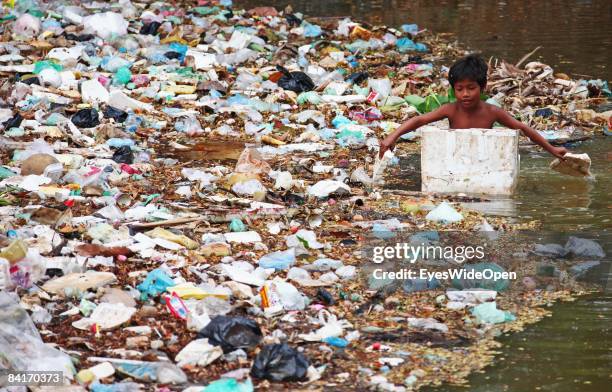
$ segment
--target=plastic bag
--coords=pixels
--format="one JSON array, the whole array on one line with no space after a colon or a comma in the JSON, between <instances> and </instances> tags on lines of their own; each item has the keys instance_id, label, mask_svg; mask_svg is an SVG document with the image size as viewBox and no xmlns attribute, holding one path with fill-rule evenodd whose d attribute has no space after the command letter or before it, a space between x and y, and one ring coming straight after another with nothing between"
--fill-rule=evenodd
<instances>
[{"instance_id":1,"label":"plastic bag","mask_svg":"<svg viewBox=\"0 0 612 392\"><path fill-rule=\"evenodd\" d=\"M251 370L251 375L256 378L265 379L278 382L283 381L299 381L305 379L310 365L309 360L301 353L285 344L274 344L264 346L260 353L256 357Z\"/></svg>"},{"instance_id":2,"label":"plastic bag","mask_svg":"<svg viewBox=\"0 0 612 392\"><path fill-rule=\"evenodd\" d=\"M283 270L288 268L295 264L296 261L295 252L293 248L285 251L279 251L270 253L261 257L258 262L259 266L263 268L273 268L277 270Z\"/></svg>"},{"instance_id":3,"label":"plastic bag","mask_svg":"<svg viewBox=\"0 0 612 392\"><path fill-rule=\"evenodd\" d=\"M304 105L302 104L308 103L316 105L320 103L321 103L322 99L318 93L311 91L307 91L309 92L303 92L297 97L297 101L299 105Z\"/></svg>"},{"instance_id":4,"label":"plastic bag","mask_svg":"<svg viewBox=\"0 0 612 392\"><path fill-rule=\"evenodd\" d=\"M95 358L111 362L115 369L121 373L140 381L153 382L158 382L161 384L181 384L187 382L187 377L183 371L177 366L171 363L165 362L152 362L133 360L129 360L110 358Z\"/></svg>"},{"instance_id":5,"label":"plastic bag","mask_svg":"<svg viewBox=\"0 0 612 392\"><path fill-rule=\"evenodd\" d=\"M260 291L262 306L264 309L269 308L272 312L285 310L289 311L294 310L303 310L306 306L306 299L304 295L299 292L297 288L290 283L275 279L275 280L266 282L263 286Z\"/></svg>"},{"instance_id":6,"label":"plastic bag","mask_svg":"<svg viewBox=\"0 0 612 392\"><path fill-rule=\"evenodd\" d=\"M382 160L379 156L379 154L376 154L374 166L373 165L372 183L379 184L384 182L383 174L386 169L395 156L393 152L387 149L383 155Z\"/></svg>"},{"instance_id":7,"label":"plastic bag","mask_svg":"<svg viewBox=\"0 0 612 392\"><path fill-rule=\"evenodd\" d=\"M191 136L202 133L204 132L199 121L195 115L188 115L183 117L182 117L175 122L175 129L180 132L184 132Z\"/></svg>"},{"instance_id":8,"label":"plastic bag","mask_svg":"<svg viewBox=\"0 0 612 392\"><path fill-rule=\"evenodd\" d=\"M453 287L460 289L469 289L478 288L490 290L501 291L505 290L509 285L509 280L500 278L496 279L492 276L488 278L483 277L480 279L453 279L452 282ZM496 273L501 274L506 272L502 267L494 263L476 263L478 264L466 265L463 268L468 271L475 271L481 273L490 270L494 274Z\"/></svg>"},{"instance_id":9,"label":"plastic bag","mask_svg":"<svg viewBox=\"0 0 612 392\"><path fill-rule=\"evenodd\" d=\"M490 324L494 324L503 323L509 321L514 321L516 318L512 313L505 311L500 310L496 308L496 302L486 302L473 308L472 313L477 319L478 323Z\"/></svg>"},{"instance_id":10,"label":"plastic bag","mask_svg":"<svg viewBox=\"0 0 612 392\"><path fill-rule=\"evenodd\" d=\"M223 378L212 382L207 386L206 386L202 392L253 392L254 388L251 380L249 379L241 383L233 378Z\"/></svg>"},{"instance_id":11,"label":"plastic bag","mask_svg":"<svg viewBox=\"0 0 612 392\"><path fill-rule=\"evenodd\" d=\"M311 186L309 186L307 191L309 195L321 198L327 197L333 194L350 194L350 187L342 182L338 181L330 180L322 180Z\"/></svg>"},{"instance_id":12,"label":"plastic bag","mask_svg":"<svg viewBox=\"0 0 612 392\"><path fill-rule=\"evenodd\" d=\"M105 12L91 15L84 17L83 20L84 30L87 32L93 33L106 41L114 36L119 36L126 35L127 33L128 22L124 19L122 15L114 12Z\"/></svg>"},{"instance_id":13,"label":"plastic bag","mask_svg":"<svg viewBox=\"0 0 612 392\"><path fill-rule=\"evenodd\" d=\"M422 291L433 289L440 287L440 281L435 278L429 279L417 278L412 279L407 279L403 281L402 286L403 290L407 293Z\"/></svg>"},{"instance_id":14,"label":"plastic bag","mask_svg":"<svg viewBox=\"0 0 612 392\"><path fill-rule=\"evenodd\" d=\"M100 124L99 120L98 111L92 107L87 109L82 109L75 113L71 118L72 123L76 126L80 128L91 128L96 126Z\"/></svg>"},{"instance_id":15,"label":"plastic bag","mask_svg":"<svg viewBox=\"0 0 612 392\"><path fill-rule=\"evenodd\" d=\"M238 160L234 171L238 173L252 173L250 174L269 173L271 169L270 165L265 161L264 161L261 155L258 151L254 149L246 148L242 152Z\"/></svg>"},{"instance_id":16,"label":"plastic bag","mask_svg":"<svg viewBox=\"0 0 612 392\"><path fill-rule=\"evenodd\" d=\"M17 113L11 118L3 123L3 129L8 130L15 127L19 127L23 121L23 117L19 114L21 113Z\"/></svg>"},{"instance_id":17,"label":"plastic bag","mask_svg":"<svg viewBox=\"0 0 612 392\"><path fill-rule=\"evenodd\" d=\"M71 379L75 371L69 356L47 345L42 341L37 329L25 310L7 293L0 291L0 368L22 371L61 371Z\"/></svg>"},{"instance_id":18,"label":"plastic bag","mask_svg":"<svg viewBox=\"0 0 612 392\"><path fill-rule=\"evenodd\" d=\"M139 34L148 35L156 35L158 34L158 30L161 25L161 23L156 21L152 21L152 22L143 25L139 33Z\"/></svg>"},{"instance_id":19,"label":"plastic bag","mask_svg":"<svg viewBox=\"0 0 612 392\"><path fill-rule=\"evenodd\" d=\"M247 228L245 224L238 218L233 218L230 223L229 226L229 230L232 232L243 232L247 231Z\"/></svg>"},{"instance_id":20,"label":"plastic bag","mask_svg":"<svg viewBox=\"0 0 612 392\"><path fill-rule=\"evenodd\" d=\"M332 294L328 291L320 287L317 291L316 295L317 299L327 306L331 306L335 304L335 300Z\"/></svg>"},{"instance_id":21,"label":"plastic bag","mask_svg":"<svg viewBox=\"0 0 612 392\"><path fill-rule=\"evenodd\" d=\"M368 79L369 75L368 72L357 72L348 76L347 81L353 84L359 84L364 81Z\"/></svg>"},{"instance_id":22,"label":"plastic bag","mask_svg":"<svg viewBox=\"0 0 612 392\"><path fill-rule=\"evenodd\" d=\"M231 187L232 191L239 195L243 195L254 196L260 194L265 195L266 191L265 187L262 183L255 179L245 181L236 183Z\"/></svg>"},{"instance_id":23,"label":"plastic bag","mask_svg":"<svg viewBox=\"0 0 612 392\"><path fill-rule=\"evenodd\" d=\"M250 319L243 317L217 316L211 320L211 321L204 329L199 332L198 337L203 337L209 339L210 344L222 347L224 354L238 349L246 349L256 346L262 338L262 332L256 322Z\"/></svg>"},{"instance_id":24,"label":"plastic bag","mask_svg":"<svg viewBox=\"0 0 612 392\"><path fill-rule=\"evenodd\" d=\"M41 27L41 21L37 18L27 13L23 13L16 21L13 26L13 31L17 36L28 37L33 37L37 35L40 31Z\"/></svg>"},{"instance_id":25,"label":"plastic bag","mask_svg":"<svg viewBox=\"0 0 612 392\"><path fill-rule=\"evenodd\" d=\"M448 327L446 324L438 322L435 318L415 318L409 317L407 320L410 327L421 329L432 330L436 330L444 333L448 333Z\"/></svg>"},{"instance_id":26,"label":"plastic bag","mask_svg":"<svg viewBox=\"0 0 612 392\"><path fill-rule=\"evenodd\" d=\"M382 79L368 79L368 87L369 87L378 94L381 99L390 95L392 90L392 86L391 81L387 78Z\"/></svg>"},{"instance_id":27,"label":"plastic bag","mask_svg":"<svg viewBox=\"0 0 612 392\"><path fill-rule=\"evenodd\" d=\"M312 38L320 36L322 34L322 30L320 26L308 23L309 22L304 22L303 21L302 26L304 30L303 36L308 38Z\"/></svg>"},{"instance_id":28,"label":"plastic bag","mask_svg":"<svg viewBox=\"0 0 612 392\"><path fill-rule=\"evenodd\" d=\"M0 325L6 326L7 325L16 328L23 334L40 340L40 335L37 328L30 318L27 312L19 303L19 297L4 291L0 291ZM4 360L0 355L0 363Z\"/></svg>"},{"instance_id":29,"label":"plastic bag","mask_svg":"<svg viewBox=\"0 0 612 392\"><path fill-rule=\"evenodd\" d=\"M118 163L132 164L134 161L134 156L130 146L123 146L119 148L113 153L112 160Z\"/></svg>"},{"instance_id":30,"label":"plastic bag","mask_svg":"<svg viewBox=\"0 0 612 392\"><path fill-rule=\"evenodd\" d=\"M159 268L150 272L142 283L137 286L137 288L141 293L141 299L146 300L150 296L156 296L166 291L167 288L175 285L175 283L170 276L167 275L166 272Z\"/></svg>"},{"instance_id":31,"label":"plastic bag","mask_svg":"<svg viewBox=\"0 0 612 392\"><path fill-rule=\"evenodd\" d=\"M209 344L208 339L197 339L187 344L176 356L175 359L179 367L183 367L193 365L202 366L206 366L214 361L223 355L222 350L218 347Z\"/></svg>"},{"instance_id":32,"label":"plastic bag","mask_svg":"<svg viewBox=\"0 0 612 392\"><path fill-rule=\"evenodd\" d=\"M353 326L346 320L338 320L335 315L324 309L318 312L319 323L323 326L316 331L306 334L300 334L299 337L304 340L309 341L320 341L326 338L333 337L339 337L343 335L345 328L350 328Z\"/></svg>"},{"instance_id":33,"label":"plastic bag","mask_svg":"<svg viewBox=\"0 0 612 392\"><path fill-rule=\"evenodd\" d=\"M446 202L443 202L440 204L426 215L426 219L432 221L445 224L457 222L461 221L464 217Z\"/></svg>"},{"instance_id":34,"label":"plastic bag","mask_svg":"<svg viewBox=\"0 0 612 392\"><path fill-rule=\"evenodd\" d=\"M281 66L277 66L277 70L283 73L283 76L278 80L277 84L281 87L287 90L293 91L299 94L300 93L313 90L315 88L315 84L309 76L303 72L298 71L296 72L290 72L285 68Z\"/></svg>"}]
</instances>

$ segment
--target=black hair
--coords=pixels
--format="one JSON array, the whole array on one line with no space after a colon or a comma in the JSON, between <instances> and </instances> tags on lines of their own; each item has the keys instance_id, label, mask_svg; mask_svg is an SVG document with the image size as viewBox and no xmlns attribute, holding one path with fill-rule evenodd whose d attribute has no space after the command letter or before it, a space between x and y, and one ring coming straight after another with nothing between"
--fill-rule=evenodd
<instances>
[{"instance_id":1,"label":"black hair","mask_svg":"<svg viewBox=\"0 0 612 392\"><path fill-rule=\"evenodd\" d=\"M482 89L484 89L487 81L487 76L488 66L482 58L475 54L471 54L455 62L451 67L449 71L448 78L451 86L454 86L458 81L467 79L476 81Z\"/></svg>"}]
</instances>

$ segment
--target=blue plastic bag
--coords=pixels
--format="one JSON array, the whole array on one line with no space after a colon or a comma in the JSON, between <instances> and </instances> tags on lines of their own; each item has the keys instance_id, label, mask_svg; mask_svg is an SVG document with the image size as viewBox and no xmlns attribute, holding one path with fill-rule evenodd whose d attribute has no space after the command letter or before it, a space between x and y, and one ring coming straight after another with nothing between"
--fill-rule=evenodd
<instances>
[{"instance_id":1,"label":"blue plastic bag","mask_svg":"<svg viewBox=\"0 0 612 392\"><path fill-rule=\"evenodd\" d=\"M170 276L163 270L158 268L150 272L149 273L146 278L141 284L137 285L137 289L141 292L141 300L146 300L150 296L156 296L166 291L167 287L172 287L176 285Z\"/></svg>"},{"instance_id":2,"label":"blue plastic bag","mask_svg":"<svg viewBox=\"0 0 612 392\"><path fill-rule=\"evenodd\" d=\"M285 251L279 251L270 253L260 258L258 263L260 267L265 268L273 268L277 270L282 270L287 269L295 264L296 262L295 252L293 248Z\"/></svg>"}]
</instances>

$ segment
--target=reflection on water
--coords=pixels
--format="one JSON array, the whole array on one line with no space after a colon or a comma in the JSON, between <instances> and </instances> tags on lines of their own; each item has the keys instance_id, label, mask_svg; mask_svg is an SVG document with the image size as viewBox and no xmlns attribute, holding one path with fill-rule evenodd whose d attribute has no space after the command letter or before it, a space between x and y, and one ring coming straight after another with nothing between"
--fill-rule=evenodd
<instances>
[{"instance_id":1,"label":"reflection on water","mask_svg":"<svg viewBox=\"0 0 612 392\"><path fill-rule=\"evenodd\" d=\"M515 62L539 45L543 48L531 58L551 65L558 72L579 74L612 80L612 71L609 67L610 59L609 51L612 44L612 2L608 0L569 0L547 1L513 0L499 1L453 0L305 0L238 0L235 5L248 8L256 6L276 6L279 10L291 3L295 12L302 12L310 16L352 16L372 23L396 26L407 23L416 23L437 33L453 33L461 43L473 49L482 51L486 56L493 55Z\"/></svg>"},{"instance_id":2,"label":"reflection on water","mask_svg":"<svg viewBox=\"0 0 612 392\"><path fill-rule=\"evenodd\" d=\"M513 198L517 204L517 214L522 220L537 219L542 221L545 229L553 231L608 230L612 229L612 202L610 198L612 191L612 174L610 163L605 160L609 149L610 141L609 137L603 137L590 141L584 142L570 148L570 152L587 153L591 157L593 180L589 180L561 175L549 169L548 165L552 160L549 154L541 153L530 153L521 155L521 166L518 189Z\"/></svg>"},{"instance_id":3,"label":"reflection on water","mask_svg":"<svg viewBox=\"0 0 612 392\"><path fill-rule=\"evenodd\" d=\"M612 296L593 296L570 303L558 304L552 307L553 317L546 318L519 334L512 334L499 340L505 345L496 359L494 371L473 375L470 379L470 392L512 391L529 391L572 392L576 391L593 392L610 391L610 365L612 361ZM465 392L466 388L445 386L440 388L427 388L428 392Z\"/></svg>"}]
</instances>

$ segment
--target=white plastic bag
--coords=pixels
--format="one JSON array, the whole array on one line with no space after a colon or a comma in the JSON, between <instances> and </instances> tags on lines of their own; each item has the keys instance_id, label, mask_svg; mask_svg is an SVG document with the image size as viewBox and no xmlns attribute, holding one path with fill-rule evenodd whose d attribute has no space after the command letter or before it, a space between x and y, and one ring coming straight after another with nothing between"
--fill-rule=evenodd
<instances>
[{"instance_id":1,"label":"white plastic bag","mask_svg":"<svg viewBox=\"0 0 612 392\"><path fill-rule=\"evenodd\" d=\"M121 14L110 12L105 12L87 16L82 20L86 31L95 34L106 41L113 36L122 36L127 34L128 23Z\"/></svg>"},{"instance_id":2,"label":"white plastic bag","mask_svg":"<svg viewBox=\"0 0 612 392\"><path fill-rule=\"evenodd\" d=\"M338 320L336 316L324 309L323 309L318 312L319 323L323 326L316 331L306 334L300 334L299 337L304 340L309 341L320 341L326 338L333 337L339 337L343 335L346 328L352 328L352 325L346 320Z\"/></svg>"},{"instance_id":3,"label":"white plastic bag","mask_svg":"<svg viewBox=\"0 0 612 392\"><path fill-rule=\"evenodd\" d=\"M375 161L373 168L372 181L375 184L381 184L384 182L383 177L384 172L389 165L391 161L395 156L393 152L389 150L386 150L382 158L380 158L378 153L376 154Z\"/></svg>"}]
</instances>

